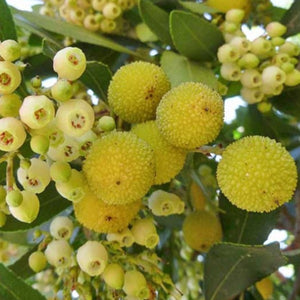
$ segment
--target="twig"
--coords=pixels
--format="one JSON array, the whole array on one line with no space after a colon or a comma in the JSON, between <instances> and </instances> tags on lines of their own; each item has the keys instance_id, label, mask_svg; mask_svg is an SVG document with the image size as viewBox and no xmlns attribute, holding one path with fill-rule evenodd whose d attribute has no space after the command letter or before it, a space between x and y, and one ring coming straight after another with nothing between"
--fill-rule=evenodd
<instances>
[{"instance_id":1,"label":"twig","mask_svg":"<svg viewBox=\"0 0 300 300\"><path fill-rule=\"evenodd\" d=\"M193 150L192 151L192 152L196 152L201 153L205 155L215 154L216 155L222 155L224 149L223 149L221 144L219 144L215 146L202 146Z\"/></svg>"}]
</instances>

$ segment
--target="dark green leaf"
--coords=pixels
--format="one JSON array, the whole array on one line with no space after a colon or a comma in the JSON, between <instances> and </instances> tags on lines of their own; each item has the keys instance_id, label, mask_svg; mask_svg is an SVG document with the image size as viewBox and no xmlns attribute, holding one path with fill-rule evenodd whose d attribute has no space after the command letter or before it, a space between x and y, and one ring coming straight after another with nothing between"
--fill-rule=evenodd
<instances>
[{"instance_id":1,"label":"dark green leaf","mask_svg":"<svg viewBox=\"0 0 300 300\"><path fill-rule=\"evenodd\" d=\"M0 299L7 300L22 300L26 299L35 300L43 300L47 299L43 296L36 290L32 288L28 285L19 277L12 271L8 269L1 264L0 265Z\"/></svg>"},{"instance_id":2,"label":"dark green leaf","mask_svg":"<svg viewBox=\"0 0 300 300\"><path fill-rule=\"evenodd\" d=\"M201 15L205 13L214 13L218 12L218 10L212 7L208 6L203 3L188 1L179 1L180 4L185 8L195 13L201 14Z\"/></svg>"},{"instance_id":3,"label":"dark green leaf","mask_svg":"<svg viewBox=\"0 0 300 300\"><path fill-rule=\"evenodd\" d=\"M169 215L171 216L161 217L155 217L155 221L156 220L158 224L171 229L180 230L182 229L182 225L184 220L184 216L182 215Z\"/></svg>"},{"instance_id":4,"label":"dark green leaf","mask_svg":"<svg viewBox=\"0 0 300 300\"><path fill-rule=\"evenodd\" d=\"M30 277L36 273L29 267L28 262L29 256L38 249L38 245L34 245L36 246L32 246L30 250L26 253L14 263L8 267L10 269L19 276L24 279L26 279Z\"/></svg>"},{"instance_id":5,"label":"dark green leaf","mask_svg":"<svg viewBox=\"0 0 300 300\"><path fill-rule=\"evenodd\" d=\"M288 11L286 12L281 21L281 23L286 25L287 27L287 31L286 36L290 36L299 33L300 29L300 1L294 1L294 2Z\"/></svg>"},{"instance_id":6,"label":"dark green leaf","mask_svg":"<svg viewBox=\"0 0 300 300\"><path fill-rule=\"evenodd\" d=\"M151 31L157 35L161 41L169 45L173 45L169 30L169 16L167 12L152 3L148 0L140 0L139 3L139 8L140 14L143 20L151 30Z\"/></svg>"},{"instance_id":7,"label":"dark green leaf","mask_svg":"<svg viewBox=\"0 0 300 300\"><path fill-rule=\"evenodd\" d=\"M203 66L201 63L190 60L186 57L175 53L170 51L165 51L161 58L161 65L170 80L173 88L183 82L195 81L196 82L201 82L215 89L217 88L217 80L212 70Z\"/></svg>"},{"instance_id":8,"label":"dark green leaf","mask_svg":"<svg viewBox=\"0 0 300 300\"><path fill-rule=\"evenodd\" d=\"M53 59L56 53L57 52L61 49L63 48L59 46L58 45L51 42L45 39L44 38L42 45L42 50L44 55L49 57L49 58Z\"/></svg>"},{"instance_id":9,"label":"dark green leaf","mask_svg":"<svg viewBox=\"0 0 300 300\"><path fill-rule=\"evenodd\" d=\"M28 245L28 236L27 232L0 232L0 238L11 243L22 245Z\"/></svg>"},{"instance_id":10,"label":"dark green leaf","mask_svg":"<svg viewBox=\"0 0 300 300\"><path fill-rule=\"evenodd\" d=\"M26 59L24 62L27 63L27 67L25 68L24 73L23 73L26 80L29 80L37 75L41 77L46 77L57 76L57 75L53 70L53 64L52 60L48 57L42 54L37 54Z\"/></svg>"},{"instance_id":11,"label":"dark green leaf","mask_svg":"<svg viewBox=\"0 0 300 300\"><path fill-rule=\"evenodd\" d=\"M299 270L300 268L300 249L297 249L293 250L285 251L284 254L287 257L288 261L289 264L293 264L295 266L295 270Z\"/></svg>"},{"instance_id":12,"label":"dark green leaf","mask_svg":"<svg viewBox=\"0 0 300 300\"><path fill-rule=\"evenodd\" d=\"M227 300L232 298L237 295L248 287L277 270L278 268L286 263L285 257L281 254L278 243L274 243L266 246L250 246L225 243L221 243L213 246L207 254L204 267L204 287L206 300Z\"/></svg>"},{"instance_id":13,"label":"dark green leaf","mask_svg":"<svg viewBox=\"0 0 300 300\"><path fill-rule=\"evenodd\" d=\"M32 25L43 28L51 32L53 32L76 39L76 40L96 45L98 45L115 50L115 51L122 52L133 55L136 55L136 53L122 46L99 34L93 33L82 27L65 22L54 18L38 14L38 13L24 11L13 9L14 14L15 18L24 22L24 21Z\"/></svg>"},{"instance_id":14,"label":"dark green leaf","mask_svg":"<svg viewBox=\"0 0 300 300\"><path fill-rule=\"evenodd\" d=\"M212 60L216 58L216 54L218 49L224 42L222 34L217 26L192 13L181 11L173 11L170 15L170 25L171 35L175 46L179 52L183 55L195 60L205 61Z\"/></svg>"},{"instance_id":15,"label":"dark green leaf","mask_svg":"<svg viewBox=\"0 0 300 300\"><path fill-rule=\"evenodd\" d=\"M242 210L231 204L225 196L222 193L219 198L219 206L222 211L220 214L221 223L222 223L224 241L236 243L241 244L246 244L255 245L262 244L267 238L269 234L274 227L279 216L279 210L275 210L269 213L255 213Z\"/></svg>"},{"instance_id":16,"label":"dark green leaf","mask_svg":"<svg viewBox=\"0 0 300 300\"><path fill-rule=\"evenodd\" d=\"M71 206L71 202L66 200L59 195L56 190L53 184L50 184L47 188L43 193L38 195L40 202L40 209L39 214L36 220L29 224L21 222L17 220L11 216L8 217L5 226L0 228L0 232L11 231L25 231L29 229L34 228L46 222L56 215L63 211L68 207Z\"/></svg>"},{"instance_id":17,"label":"dark green leaf","mask_svg":"<svg viewBox=\"0 0 300 300\"><path fill-rule=\"evenodd\" d=\"M0 15L1 13L0 22L0 40L12 39L17 41L17 35L16 31L11 12L10 11L8 5L7 5L5 0L0 0Z\"/></svg>"},{"instance_id":18,"label":"dark green leaf","mask_svg":"<svg viewBox=\"0 0 300 300\"><path fill-rule=\"evenodd\" d=\"M106 100L108 86L112 76L111 72L107 66L99 62L93 61L95 62L88 62L87 65L86 69L83 75L81 76L80 81L81 81L89 88L93 90L93 92L103 100Z\"/></svg>"}]
</instances>

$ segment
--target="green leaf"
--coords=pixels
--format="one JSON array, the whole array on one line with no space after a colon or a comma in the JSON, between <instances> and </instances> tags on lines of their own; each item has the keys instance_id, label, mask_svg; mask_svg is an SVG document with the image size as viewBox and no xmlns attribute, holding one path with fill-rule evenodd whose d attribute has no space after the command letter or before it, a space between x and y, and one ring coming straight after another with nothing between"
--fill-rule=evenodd
<instances>
[{"instance_id":1,"label":"green leaf","mask_svg":"<svg viewBox=\"0 0 300 300\"><path fill-rule=\"evenodd\" d=\"M153 33L155 33L160 40L165 43L171 46L173 45L172 39L170 35L169 28L169 16L167 12L152 3L148 0L140 0L139 3L139 11L141 16L143 20Z\"/></svg>"},{"instance_id":2,"label":"green leaf","mask_svg":"<svg viewBox=\"0 0 300 300\"><path fill-rule=\"evenodd\" d=\"M20 245L28 246L28 241L27 236L28 238L28 233L24 231L25 232L0 232L0 238L11 243L12 243Z\"/></svg>"},{"instance_id":3,"label":"green leaf","mask_svg":"<svg viewBox=\"0 0 300 300\"><path fill-rule=\"evenodd\" d=\"M278 268L286 263L285 257L281 254L278 243L274 243L266 246L250 246L225 243L221 243L213 246L207 254L204 267L204 280L205 300L226 300L231 299L237 295L248 287L277 270Z\"/></svg>"},{"instance_id":4,"label":"green leaf","mask_svg":"<svg viewBox=\"0 0 300 300\"><path fill-rule=\"evenodd\" d=\"M231 204L227 198L222 194L221 194L219 198L219 205L220 209L225 212L220 213L220 217L222 225L224 241L236 243L241 244L246 244L255 245L262 244L267 238L269 234L274 227L279 216L279 210L275 210L269 213L255 213L242 210Z\"/></svg>"},{"instance_id":5,"label":"green leaf","mask_svg":"<svg viewBox=\"0 0 300 300\"><path fill-rule=\"evenodd\" d=\"M285 35L286 36L290 36L296 34L298 34L300 30L300 1L294 1L294 2L288 11L286 12L281 21L281 23L287 26L287 31Z\"/></svg>"},{"instance_id":6,"label":"green leaf","mask_svg":"<svg viewBox=\"0 0 300 300\"><path fill-rule=\"evenodd\" d=\"M50 184L44 192L38 195L40 202L40 209L39 214L36 220L30 224L21 222L17 220L12 216L8 216L5 226L0 228L0 232L13 231L25 231L29 229L34 228L46 222L56 215L58 214L70 206L71 206L71 202L66 200L59 195L54 186L54 184Z\"/></svg>"},{"instance_id":7,"label":"green leaf","mask_svg":"<svg viewBox=\"0 0 300 300\"><path fill-rule=\"evenodd\" d=\"M85 71L81 77L80 76L80 81L82 81L88 88L92 89L95 94L105 101L107 96L107 90L112 76L111 72L107 66L100 62L93 61L91 62L87 62L87 66Z\"/></svg>"},{"instance_id":8,"label":"green leaf","mask_svg":"<svg viewBox=\"0 0 300 300\"><path fill-rule=\"evenodd\" d=\"M53 32L76 39L78 41L80 41L109 48L119 52L122 52L133 55L137 55L136 53L122 46L103 36L98 33L97 34L89 31L83 27L71 24L51 17L45 16L39 14L34 12L30 12L13 9L14 15L18 20L25 21L38 27L41 27L51 32Z\"/></svg>"},{"instance_id":9,"label":"green leaf","mask_svg":"<svg viewBox=\"0 0 300 300\"><path fill-rule=\"evenodd\" d=\"M38 54L33 56L29 57L24 61L27 65L27 66L24 71L23 74L26 80L29 80L37 75L41 77L46 77L57 76L57 75L53 70L53 64L52 60L48 57L42 54Z\"/></svg>"},{"instance_id":10,"label":"green leaf","mask_svg":"<svg viewBox=\"0 0 300 300\"><path fill-rule=\"evenodd\" d=\"M30 250L26 253L14 263L8 267L11 270L19 276L24 279L26 279L30 277L36 273L29 267L28 262L29 256L34 252L38 250L38 245L33 245Z\"/></svg>"},{"instance_id":11,"label":"green leaf","mask_svg":"<svg viewBox=\"0 0 300 300\"><path fill-rule=\"evenodd\" d=\"M218 12L218 10L212 7L208 6L203 3L188 1L179 1L180 4L185 8L191 11L192 12L197 13L203 15L201 14L208 13L214 13Z\"/></svg>"},{"instance_id":12,"label":"green leaf","mask_svg":"<svg viewBox=\"0 0 300 300\"><path fill-rule=\"evenodd\" d=\"M192 13L181 11L176 10L170 13L170 25L171 35L175 46L178 51L183 55L195 60L206 61L212 60L216 58L216 54L218 49L224 42L222 34L216 25L215 25Z\"/></svg>"},{"instance_id":13,"label":"green leaf","mask_svg":"<svg viewBox=\"0 0 300 300\"><path fill-rule=\"evenodd\" d=\"M284 255L286 256L288 260L288 264L293 264L295 268L295 270L299 270L300 268L300 249L296 249L294 250L284 251Z\"/></svg>"},{"instance_id":14,"label":"green leaf","mask_svg":"<svg viewBox=\"0 0 300 300\"><path fill-rule=\"evenodd\" d=\"M12 39L17 41L17 35L16 31L11 12L10 11L8 5L7 5L5 0L0 0L0 11L1 15L0 20L0 40Z\"/></svg>"},{"instance_id":15,"label":"green leaf","mask_svg":"<svg viewBox=\"0 0 300 300\"><path fill-rule=\"evenodd\" d=\"M58 51L62 49L62 47L56 44L51 42L46 39L44 39L42 43L42 51L44 55L52 59L53 59L55 55Z\"/></svg>"},{"instance_id":16,"label":"green leaf","mask_svg":"<svg viewBox=\"0 0 300 300\"><path fill-rule=\"evenodd\" d=\"M32 288L28 285L19 277L12 271L8 269L1 264L0 265L0 299L11 300L20 300L24 299L37 300L43 300L47 299L43 296L36 290Z\"/></svg>"},{"instance_id":17,"label":"green leaf","mask_svg":"<svg viewBox=\"0 0 300 300\"><path fill-rule=\"evenodd\" d=\"M166 73L171 82L172 87L176 86L183 82L195 81L196 82L201 82L215 89L217 88L217 80L212 70L203 66L201 63L190 60L186 57L175 53L170 51L166 51L162 54L161 61L161 65L163 69Z\"/></svg>"}]
</instances>

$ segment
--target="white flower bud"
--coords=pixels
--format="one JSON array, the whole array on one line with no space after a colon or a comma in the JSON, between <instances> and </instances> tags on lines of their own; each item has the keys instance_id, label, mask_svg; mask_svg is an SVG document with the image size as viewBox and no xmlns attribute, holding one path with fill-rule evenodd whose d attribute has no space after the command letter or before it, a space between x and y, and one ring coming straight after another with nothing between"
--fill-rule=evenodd
<instances>
[{"instance_id":1,"label":"white flower bud","mask_svg":"<svg viewBox=\"0 0 300 300\"><path fill-rule=\"evenodd\" d=\"M12 40L4 40L4 41L0 43L0 55L5 61L9 61L11 62L16 60L20 58L21 54L21 46L16 41Z\"/></svg>"},{"instance_id":2,"label":"white flower bud","mask_svg":"<svg viewBox=\"0 0 300 300\"><path fill-rule=\"evenodd\" d=\"M264 96L264 93L258 88L251 88L243 87L241 90L241 95L242 97L247 103L252 104L257 103L263 100Z\"/></svg>"},{"instance_id":3,"label":"white flower bud","mask_svg":"<svg viewBox=\"0 0 300 300\"><path fill-rule=\"evenodd\" d=\"M67 267L70 265L71 261L72 249L69 244L66 240L60 239L62 240L54 240L50 242L45 251L45 254L48 262L52 265L57 268L60 267Z\"/></svg>"},{"instance_id":4,"label":"white flower bud","mask_svg":"<svg viewBox=\"0 0 300 300\"><path fill-rule=\"evenodd\" d=\"M0 61L0 94L7 95L5 94L10 94L12 93L17 89L21 82L21 76L20 72L17 67L17 66L12 63L8 61Z\"/></svg>"},{"instance_id":5,"label":"white flower bud","mask_svg":"<svg viewBox=\"0 0 300 300\"><path fill-rule=\"evenodd\" d=\"M62 239L69 240L73 232L73 222L68 217L64 216L59 216L54 218L50 225L50 234L56 239Z\"/></svg>"},{"instance_id":6,"label":"white flower bud","mask_svg":"<svg viewBox=\"0 0 300 300\"><path fill-rule=\"evenodd\" d=\"M253 69L249 69L244 71L241 77L241 82L244 87L251 88L255 88L261 86L262 82L262 77L260 73L257 70Z\"/></svg>"},{"instance_id":7,"label":"white flower bud","mask_svg":"<svg viewBox=\"0 0 300 300\"><path fill-rule=\"evenodd\" d=\"M239 53L237 52L235 48L228 44L225 44L220 47L219 47L217 55L218 56L218 60L222 63L227 63L236 61L239 57Z\"/></svg>"},{"instance_id":8,"label":"white flower bud","mask_svg":"<svg viewBox=\"0 0 300 300\"><path fill-rule=\"evenodd\" d=\"M286 78L286 75L279 67L275 66L269 66L265 68L262 73L262 83L263 87L266 86L269 88L274 88L284 83Z\"/></svg>"},{"instance_id":9,"label":"white flower bud","mask_svg":"<svg viewBox=\"0 0 300 300\"><path fill-rule=\"evenodd\" d=\"M127 228L123 230L123 231L115 233L111 233L107 234L106 239L109 241L115 241L119 243L121 247L131 247L133 244L135 240L134 241L134 237L131 231Z\"/></svg>"},{"instance_id":10,"label":"white flower bud","mask_svg":"<svg viewBox=\"0 0 300 300\"><path fill-rule=\"evenodd\" d=\"M237 64L233 63L226 63L222 64L220 71L222 77L227 80L232 81L239 81L241 77L241 72L240 68Z\"/></svg>"}]
</instances>

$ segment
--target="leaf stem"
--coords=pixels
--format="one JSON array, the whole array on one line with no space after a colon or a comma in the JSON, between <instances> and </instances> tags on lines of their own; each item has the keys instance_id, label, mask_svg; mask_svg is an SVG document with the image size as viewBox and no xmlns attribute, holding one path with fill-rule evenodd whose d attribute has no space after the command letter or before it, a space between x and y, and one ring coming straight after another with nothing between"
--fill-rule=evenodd
<instances>
[{"instance_id":1,"label":"leaf stem","mask_svg":"<svg viewBox=\"0 0 300 300\"><path fill-rule=\"evenodd\" d=\"M202 146L191 151L194 152L201 153L205 155L215 154L216 155L222 155L224 149L223 149L221 144L219 144L215 146Z\"/></svg>"}]
</instances>

